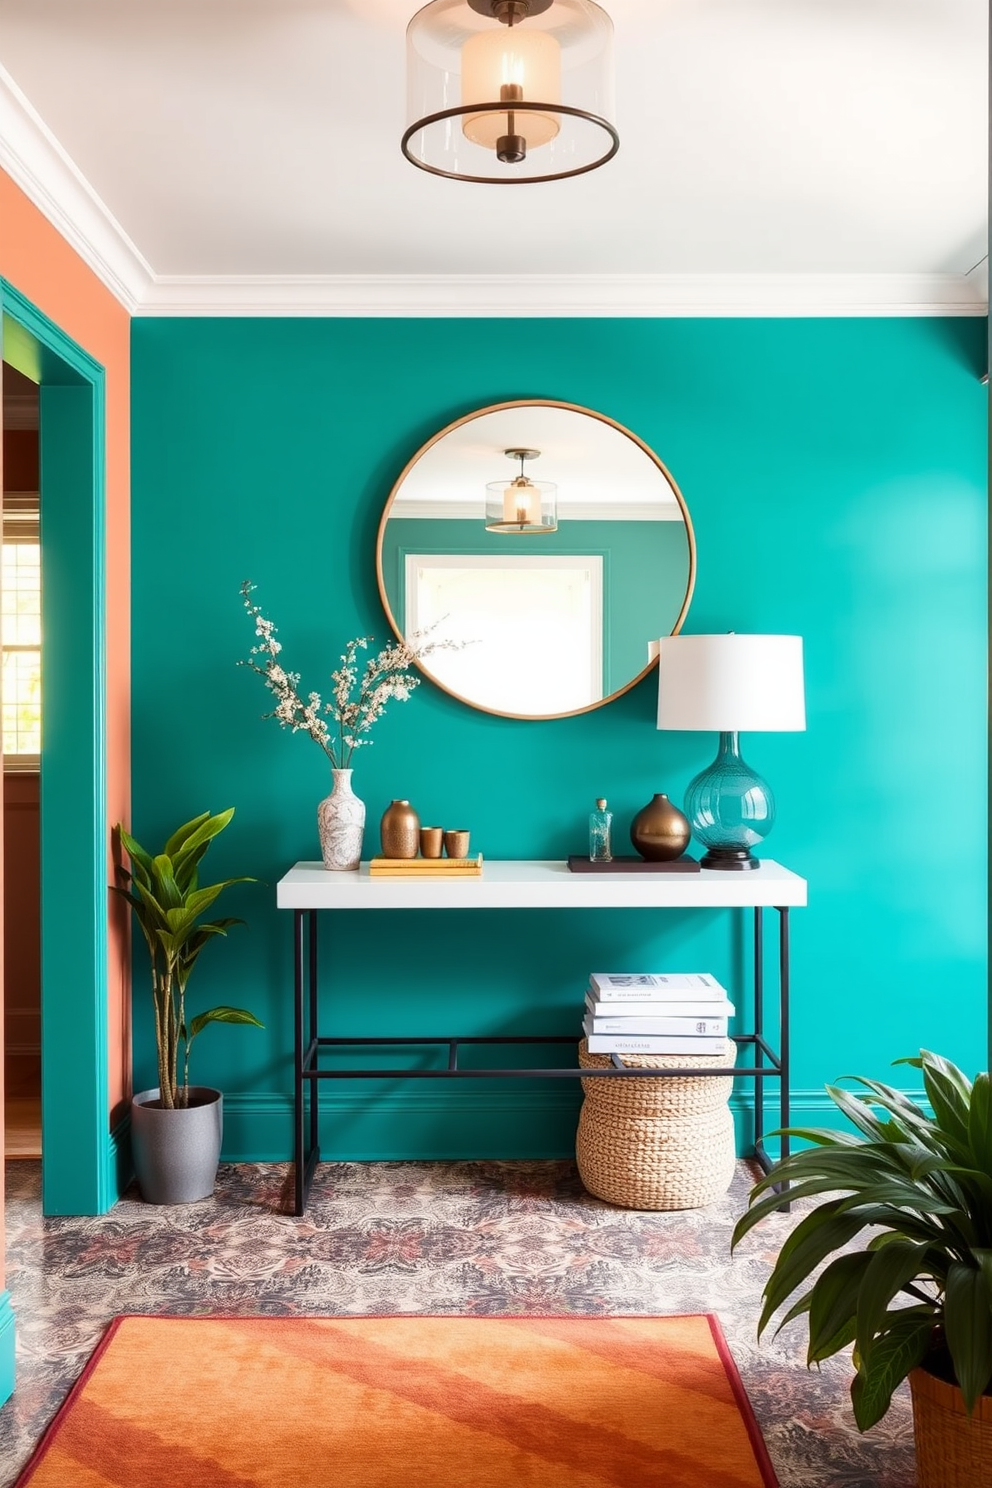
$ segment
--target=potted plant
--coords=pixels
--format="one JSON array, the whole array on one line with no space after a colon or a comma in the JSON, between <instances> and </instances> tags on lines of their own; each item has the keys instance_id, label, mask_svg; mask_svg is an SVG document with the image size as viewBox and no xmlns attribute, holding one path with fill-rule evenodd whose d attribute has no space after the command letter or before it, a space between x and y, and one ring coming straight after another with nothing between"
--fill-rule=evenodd
<instances>
[{"instance_id":1,"label":"potted plant","mask_svg":"<svg viewBox=\"0 0 992 1488\"><path fill-rule=\"evenodd\" d=\"M135 1094L131 1106L132 1155L143 1198L152 1203L181 1203L207 1197L213 1190L222 1139L222 1098L219 1090L189 1084L190 1051L196 1038L210 1023L262 1024L247 1010L221 1005L187 1018L186 993L189 977L205 945L242 921L228 917L206 922L201 918L230 884L255 881L243 877L200 887L198 867L212 840L230 823L234 808L216 815L204 812L174 831L158 854L148 853L120 824L116 831L130 859L130 871L120 866L115 891L128 901L149 951L159 1087Z\"/></svg>"},{"instance_id":2,"label":"potted plant","mask_svg":"<svg viewBox=\"0 0 992 1488\"><path fill-rule=\"evenodd\" d=\"M790 1134L811 1144L778 1162L753 1188L748 1210L735 1227L734 1246L763 1218L788 1202L826 1195L799 1222L781 1249L765 1288L758 1336L781 1306L799 1293L779 1325L805 1315L809 1332L809 1366L852 1346L855 1373L850 1391L858 1429L867 1430L888 1411L894 1389L908 1376L912 1393L920 1488L970 1488L992 1481L992 1142L992 1088L987 1072L970 1082L954 1064L925 1050L919 1058L896 1061L920 1069L932 1117L899 1090L858 1076L856 1093L828 1085L828 1094L858 1132L795 1129ZM872 1233L866 1248L849 1247L868 1228ZM811 1273L832 1255L828 1264L810 1285Z\"/></svg>"}]
</instances>

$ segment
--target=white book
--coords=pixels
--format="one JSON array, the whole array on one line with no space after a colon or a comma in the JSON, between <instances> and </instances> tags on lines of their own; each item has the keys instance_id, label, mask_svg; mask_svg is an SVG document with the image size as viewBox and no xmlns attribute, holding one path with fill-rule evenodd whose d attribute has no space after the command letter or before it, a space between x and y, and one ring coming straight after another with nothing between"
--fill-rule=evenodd
<instances>
[{"instance_id":1,"label":"white book","mask_svg":"<svg viewBox=\"0 0 992 1488\"><path fill-rule=\"evenodd\" d=\"M630 1001L669 998L718 1001L727 999L727 992L719 982L708 974L649 974L593 973L590 978L590 990L602 1001Z\"/></svg>"},{"instance_id":2,"label":"white book","mask_svg":"<svg viewBox=\"0 0 992 1488\"><path fill-rule=\"evenodd\" d=\"M647 1035L674 1035L688 1038L702 1035L726 1037L728 1022L726 1017L704 1017L700 1018L657 1016L631 1018L604 1016L586 1016L583 1026L591 1034Z\"/></svg>"},{"instance_id":3,"label":"white book","mask_svg":"<svg viewBox=\"0 0 992 1488\"><path fill-rule=\"evenodd\" d=\"M733 1063L735 1051L733 1043L725 1037L715 1036L702 1036L682 1037L670 1035L642 1035L599 1034L587 1032L587 1046L590 1053L617 1053L622 1054L673 1055L726 1056L728 1065Z\"/></svg>"},{"instance_id":4,"label":"white book","mask_svg":"<svg viewBox=\"0 0 992 1488\"><path fill-rule=\"evenodd\" d=\"M619 1000L601 1000L589 992L585 999L585 1007L594 1017L607 1016L624 1019L630 1018L666 1016L673 1018L721 1018L726 1019L735 1015L735 1006L726 999L720 1001L701 999L680 1000L665 998L633 1001Z\"/></svg>"}]
</instances>

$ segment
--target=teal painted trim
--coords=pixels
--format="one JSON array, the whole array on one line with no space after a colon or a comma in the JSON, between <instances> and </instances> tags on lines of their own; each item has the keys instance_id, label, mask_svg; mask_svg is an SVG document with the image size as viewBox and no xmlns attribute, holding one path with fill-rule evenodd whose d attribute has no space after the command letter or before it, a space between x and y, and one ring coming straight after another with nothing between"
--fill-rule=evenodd
<instances>
[{"instance_id":1,"label":"teal painted trim","mask_svg":"<svg viewBox=\"0 0 992 1488\"><path fill-rule=\"evenodd\" d=\"M445 1091L417 1086L415 1090L365 1100L353 1091L321 1091L321 1148L324 1159L351 1161L495 1158L566 1158L574 1155L579 1092L572 1090L473 1090L465 1085ZM243 1092L224 1095L224 1161L289 1161L292 1152L292 1097L282 1092ZM792 1126L845 1127L846 1122L823 1090L794 1090L791 1095ZM746 1155L753 1145L753 1094L742 1088L731 1097L739 1154ZM778 1128L778 1097L770 1081L765 1104L765 1128L768 1133ZM925 1108L922 1092L905 1090L906 1095ZM768 1150L774 1155L778 1144L768 1141Z\"/></svg>"},{"instance_id":2,"label":"teal painted trim","mask_svg":"<svg viewBox=\"0 0 992 1488\"><path fill-rule=\"evenodd\" d=\"M11 1304L9 1292L5 1291L0 1294L0 1406L10 1397L14 1391L16 1370L15 1357L15 1317Z\"/></svg>"},{"instance_id":3,"label":"teal painted trim","mask_svg":"<svg viewBox=\"0 0 992 1488\"><path fill-rule=\"evenodd\" d=\"M109 1180L107 1188L101 1191L101 1212L105 1212L119 1199L123 1196L134 1176L130 1137L131 1119L128 1113L109 1132L107 1140L107 1153L102 1167Z\"/></svg>"},{"instance_id":4,"label":"teal painted trim","mask_svg":"<svg viewBox=\"0 0 992 1488\"><path fill-rule=\"evenodd\" d=\"M76 385L102 383L104 374L102 365L35 306L9 282L0 277L0 308L3 314L3 357L32 380L48 385Z\"/></svg>"},{"instance_id":5,"label":"teal painted trim","mask_svg":"<svg viewBox=\"0 0 992 1488\"><path fill-rule=\"evenodd\" d=\"M824 1088L807 1090L793 1089L790 1093L790 1127L813 1127L831 1130L853 1130ZM733 1092L730 1104L734 1117L738 1153L748 1153L753 1145L754 1123L754 1099L752 1090L742 1088ZM766 1085L764 1105L766 1134L778 1130L780 1112L777 1082L769 1080ZM933 1114L922 1090L900 1090L900 1094L913 1101L927 1115ZM767 1150L774 1158L778 1152L778 1141L770 1138L766 1143Z\"/></svg>"},{"instance_id":6,"label":"teal painted trim","mask_svg":"<svg viewBox=\"0 0 992 1488\"><path fill-rule=\"evenodd\" d=\"M515 1158L546 1159L574 1157L579 1092L575 1091L473 1092L460 1088L455 1091L388 1096L365 1102L353 1093L321 1093L321 1158L339 1161L510 1159ZM224 1161L289 1161L292 1150L292 1097L282 1093L250 1092L224 1095Z\"/></svg>"},{"instance_id":7,"label":"teal painted trim","mask_svg":"<svg viewBox=\"0 0 992 1488\"><path fill-rule=\"evenodd\" d=\"M116 1199L116 1160L108 1128L108 1012L105 610L105 381L103 368L14 288L0 280L4 353L11 349L19 365L41 380L42 591L44 722L41 764L41 848L43 1208L46 1215L103 1213Z\"/></svg>"}]
</instances>

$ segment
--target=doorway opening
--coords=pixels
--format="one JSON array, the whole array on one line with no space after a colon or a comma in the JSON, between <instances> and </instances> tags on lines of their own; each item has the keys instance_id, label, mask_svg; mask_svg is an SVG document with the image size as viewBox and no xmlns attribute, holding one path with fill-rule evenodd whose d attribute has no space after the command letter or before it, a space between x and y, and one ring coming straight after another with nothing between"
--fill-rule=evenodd
<instances>
[{"instance_id":1,"label":"doorway opening","mask_svg":"<svg viewBox=\"0 0 992 1488\"><path fill-rule=\"evenodd\" d=\"M40 857L42 1199L46 1215L105 1213L118 1196L121 1146L110 1124L108 1034L108 827L106 775L105 372L102 366L12 285L0 277L0 327L3 362L36 386L39 400L40 635L44 635L43 715L39 777ZM7 861L5 877L18 867Z\"/></svg>"},{"instance_id":2,"label":"doorway opening","mask_svg":"<svg viewBox=\"0 0 992 1488\"><path fill-rule=\"evenodd\" d=\"M8 1160L41 1157L41 1113L40 816L39 777L41 742L41 581L39 446L39 387L9 364L2 363L3 500L0 551L0 722L3 762L3 875L4 1091L4 1155Z\"/></svg>"}]
</instances>

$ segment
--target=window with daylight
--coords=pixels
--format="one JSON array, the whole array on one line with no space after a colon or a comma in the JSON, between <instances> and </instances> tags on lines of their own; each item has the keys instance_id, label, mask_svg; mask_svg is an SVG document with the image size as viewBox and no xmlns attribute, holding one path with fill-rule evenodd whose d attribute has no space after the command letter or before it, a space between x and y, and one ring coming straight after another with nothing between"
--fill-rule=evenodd
<instances>
[{"instance_id":1,"label":"window with daylight","mask_svg":"<svg viewBox=\"0 0 992 1488\"><path fill-rule=\"evenodd\" d=\"M407 634L429 629L435 639L455 641L461 649L434 651L427 669L444 686L459 695L478 695L480 679L488 705L496 711L524 715L573 711L603 698L603 559L601 555L477 554L419 554L405 555L405 614Z\"/></svg>"},{"instance_id":2,"label":"window with daylight","mask_svg":"<svg viewBox=\"0 0 992 1488\"><path fill-rule=\"evenodd\" d=\"M3 754L8 767L36 768L41 750L41 605L38 495L31 493L4 493L3 537L0 555L0 648L2 652L2 685L0 691Z\"/></svg>"}]
</instances>

